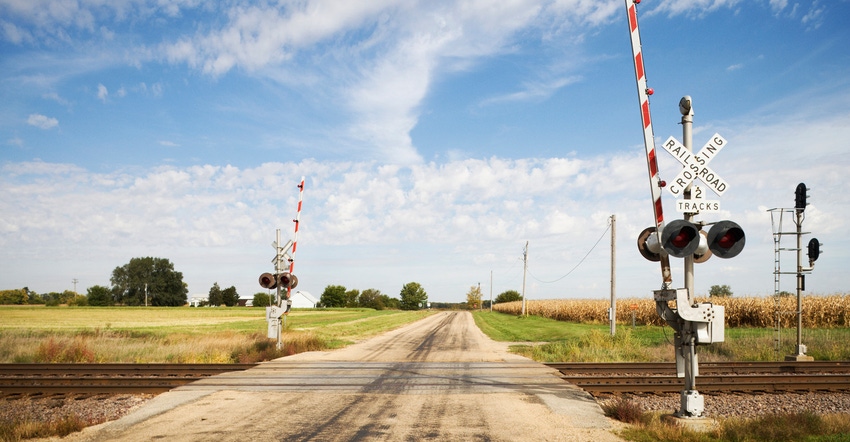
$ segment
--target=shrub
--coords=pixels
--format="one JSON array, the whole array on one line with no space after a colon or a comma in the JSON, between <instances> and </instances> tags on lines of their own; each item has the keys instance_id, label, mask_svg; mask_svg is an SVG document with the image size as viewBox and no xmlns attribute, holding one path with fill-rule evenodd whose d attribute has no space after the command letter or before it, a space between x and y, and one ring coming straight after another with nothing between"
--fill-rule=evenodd
<instances>
[{"instance_id":1,"label":"shrub","mask_svg":"<svg viewBox=\"0 0 850 442\"><path fill-rule=\"evenodd\" d=\"M633 401L622 396L618 396L613 399L605 402L601 406L605 416L612 418L619 421L632 424L644 422L646 413L640 405Z\"/></svg>"}]
</instances>

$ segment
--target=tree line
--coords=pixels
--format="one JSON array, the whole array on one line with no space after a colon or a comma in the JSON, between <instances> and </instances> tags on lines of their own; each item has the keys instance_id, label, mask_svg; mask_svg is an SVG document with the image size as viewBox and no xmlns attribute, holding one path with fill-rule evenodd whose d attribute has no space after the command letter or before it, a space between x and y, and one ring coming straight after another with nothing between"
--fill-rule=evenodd
<instances>
[{"instance_id":1,"label":"tree line","mask_svg":"<svg viewBox=\"0 0 850 442\"><path fill-rule=\"evenodd\" d=\"M426 290L418 282L411 282L404 285L399 294L399 298L394 298L382 293L380 290L372 288L361 291L356 289L347 290L343 285L328 285L320 296L320 306L329 308L354 307L371 308L377 310L393 309L410 310L417 310L428 307L428 299Z\"/></svg>"},{"instance_id":2,"label":"tree line","mask_svg":"<svg viewBox=\"0 0 850 442\"><path fill-rule=\"evenodd\" d=\"M181 272L176 271L174 265L168 259L151 257L131 258L127 264L115 268L110 279L110 287L95 285L87 289L86 296L69 290L59 293L38 294L26 288L0 291L0 304L30 304L90 306L182 306L187 304L188 289ZM328 285L321 294L319 307L357 307L381 310L388 309L417 310L429 307L427 292L418 282L409 282L402 287L397 298L389 296L374 288L364 290L348 289L341 285ZM234 285L223 289L216 281L208 292L208 300L200 305L225 306L236 306L239 301L239 295ZM489 301L482 301L480 287L473 286L467 294L467 308L489 307ZM494 299L496 303L508 302L522 299L516 290L507 290ZM253 305L259 307L271 305L271 295L260 292L254 295ZM456 308L454 303L434 303L433 308Z\"/></svg>"},{"instance_id":3,"label":"tree line","mask_svg":"<svg viewBox=\"0 0 850 442\"><path fill-rule=\"evenodd\" d=\"M59 293L38 294L28 288L8 290L0 290L0 304L31 304L88 306L183 306L187 304L188 287L184 281L182 272L176 271L174 265L168 259L151 257L131 258L128 263L113 270L110 280L111 287L95 285L88 288L86 294L82 295L69 290ZM205 305L217 305L233 306L238 304L239 296L234 286L222 289L216 281L209 291L209 297Z\"/></svg>"}]
</instances>

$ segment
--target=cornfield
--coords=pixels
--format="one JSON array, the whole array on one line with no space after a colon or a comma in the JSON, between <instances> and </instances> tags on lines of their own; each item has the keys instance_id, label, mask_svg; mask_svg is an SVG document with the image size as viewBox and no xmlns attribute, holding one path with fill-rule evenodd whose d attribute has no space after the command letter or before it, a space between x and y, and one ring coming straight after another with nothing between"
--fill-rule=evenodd
<instances>
[{"instance_id":1,"label":"cornfield","mask_svg":"<svg viewBox=\"0 0 850 442\"><path fill-rule=\"evenodd\" d=\"M781 328L796 327L796 296L778 297L770 297L746 297L742 298L728 297L700 298L696 302L708 302L725 306L725 322L727 327L774 327L779 316ZM557 299L553 300L527 300L528 314L564 321L586 323L607 323L610 300L586 300ZM850 326L850 295L841 295L819 296L811 295L802 297L802 322L804 328L833 328ZM633 312L636 325L665 325L656 311L656 304L652 299L642 298L617 299L617 320L621 323L631 323ZM522 310L522 301L494 304L493 309L502 313L520 315Z\"/></svg>"}]
</instances>

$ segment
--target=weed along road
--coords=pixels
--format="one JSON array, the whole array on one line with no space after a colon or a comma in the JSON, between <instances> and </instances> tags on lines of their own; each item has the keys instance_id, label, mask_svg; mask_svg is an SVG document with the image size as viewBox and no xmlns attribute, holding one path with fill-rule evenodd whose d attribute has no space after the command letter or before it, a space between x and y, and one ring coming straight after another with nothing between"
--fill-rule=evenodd
<instances>
[{"instance_id":1,"label":"weed along road","mask_svg":"<svg viewBox=\"0 0 850 442\"><path fill-rule=\"evenodd\" d=\"M215 376L164 393L126 417L62 440L125 441L235 441L256 440L295 441L302 440L331 441L372 440L405 441L431 440L532 441L619 441L612 431L614 423L605 417L595 401L583 391L560 380L557 371L506 351L506 345L494 342L481 333L468 312L442 312L378 337L335 351L305 353L268 362L248 370Z\"/></svg>"}]
</instances>

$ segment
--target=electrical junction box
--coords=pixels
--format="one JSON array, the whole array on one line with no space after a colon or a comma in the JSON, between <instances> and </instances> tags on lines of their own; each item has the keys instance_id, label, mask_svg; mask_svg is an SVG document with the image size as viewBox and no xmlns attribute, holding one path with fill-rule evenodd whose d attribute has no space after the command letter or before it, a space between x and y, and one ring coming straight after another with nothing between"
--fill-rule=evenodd
<instances>
[{"instance_id":1,"label":"electrical junction box","mask_svg":"<svg viewBox=\"0 0 850 442\"><path fill-rule=\"evenodd\" d=\"M266 316L268 324L267 337L271 339L277 339L279 334L280 320L285 311L281 308L276 306L272 306L270 307L266 307Z\"/></svg>"},{"instance_id":2,"label":"electrical junction box","mask_svg":"<svg viewBox=\"0 0 850 442\"><path fill-rule=\"evenodd\" d=\"M686 416L679 416L682 417L700 417L704 412L704 397L696 391L683 391L680 398L681 404L680 412L684 412Z\"/></svg>"},{"instance_id":3,"label":"electrical junction box","mask_svg":"<svg viewBox=\"0 0 850 442\"><path fill-rule=\"evenodd\" d=\"M711 344L725 341L725 307L721 305L711 305L710 310L711 314L707 316L708 322L695 322L694 324L696 331L696 340L697 344ZM707 303L702 305L707 305Z\"/></svg>"}]
</instances>

